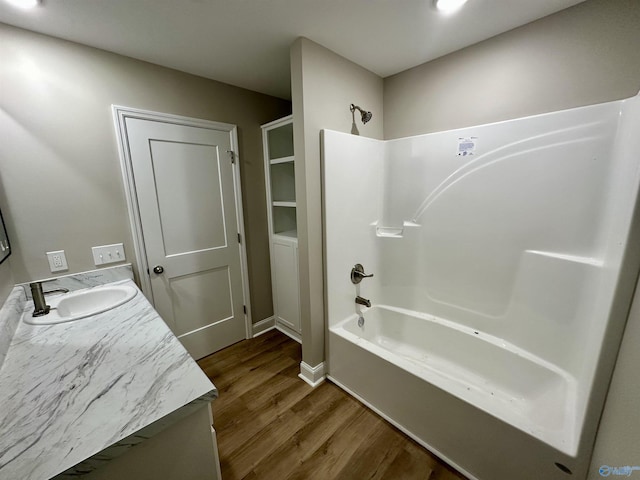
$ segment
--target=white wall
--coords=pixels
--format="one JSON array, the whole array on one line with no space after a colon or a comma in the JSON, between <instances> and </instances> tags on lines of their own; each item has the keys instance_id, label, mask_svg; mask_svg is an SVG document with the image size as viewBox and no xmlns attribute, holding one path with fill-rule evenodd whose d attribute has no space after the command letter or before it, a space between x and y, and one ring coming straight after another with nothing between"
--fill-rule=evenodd
<instances>
[{"instance_id":1,"label":"white wall","mask_svg":"<svg viewBox=\"0 0 640 480\"><path fill-rule=\"evenodd\" d=\"M361 313L361 306L355 304L354 299L357 294L375 303L383 303L380 285L387 282L387 272L380 267L381 261L380 248L384 241L376 237L376 230L373 224L380 220L383 206L385 151L385 142L368 138L359 138L352 135L325 130L323 141L323 169L324 179L323 202L325 222L325 253L326 271L325 286L327 325L332 327L355 313ZM364 279L356 286L351 282L349 273L356 263L362 264L367 274L374 274L374 278ZM393 242L398 239L389 239Z\"/></svg>"},{"instance_id":2,"label":"white wall","mask_svg":"<svg viewBox=\"0 0 640 480\"><path fill-rule=\"evenodd\" d=\"M70 273L93 269L91 246L124 242L128 261L134 261L134 255L110 105L115 104L230 123L238 125L244 209L253 321L272 316L271 284L268 247L261 133L260 125L290 113L290 102L84 46L0 24L0 129L3 139L0 145L0 163L8 208L5 213L14 248L12 259L15 281L20 282L51 276L44 253L50 250L65 249Z\"/></svg>"},{"instance_id":3,"label":"white wall","mask_svg":"<svg viewBox=\"0 0 640 480\"><path fill-rule=\"evenodd\" d=\"M383 135L382 129L383 107L383 82L380 77L325 48L305 38L298 38L291 48L292 99L293 103L296 181L297 221L299 247L300 291L303 361L311 366L316 366L324 360L324 312L321 189L320 148L320 131L325 128L347 133L351 131L352 119L349 107L351 103L373 112L373 119L364 126L357 118L360 135L381 139Z\"/></svg>"}]
</instances>

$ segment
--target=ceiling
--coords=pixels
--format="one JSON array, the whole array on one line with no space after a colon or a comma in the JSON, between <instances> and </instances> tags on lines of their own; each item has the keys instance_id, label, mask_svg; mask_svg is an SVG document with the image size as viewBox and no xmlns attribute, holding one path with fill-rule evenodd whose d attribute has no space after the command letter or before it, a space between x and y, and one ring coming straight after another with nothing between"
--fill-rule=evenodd
<instances>
[{"instance_id":1,"label":"ceiling","mask_svg":"<svg viewBox=\"0 0 640 480\"><path fill-rule=\"evenodd\" d=\"M290 99L289 47L298 36L305 36L383 77L391 75L496 35L581 2L582 0L471 0L459 11L446 16L436 11L431 0L42 0L42 4L33 10L20 10L0 0L0 22L24 28L279 97Z\"/></svg>"}]
</instances>

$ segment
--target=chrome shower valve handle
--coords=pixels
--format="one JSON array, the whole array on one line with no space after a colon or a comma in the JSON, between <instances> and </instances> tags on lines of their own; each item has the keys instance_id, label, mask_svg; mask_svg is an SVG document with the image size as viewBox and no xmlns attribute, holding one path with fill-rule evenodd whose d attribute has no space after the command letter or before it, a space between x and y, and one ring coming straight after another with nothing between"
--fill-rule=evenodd
<instances>
[{"instance_id":1,"label":"chrome shower valve handle","mask_svg":"<svg viewBox=\"0 0 640 480\"><path fill-rule=\"evenodd\" d=\"M368 274L370 275L365 274L364 269L364 268L361 264L357 264L352 268L351 272L350 277L352 283L355 284L359 284L362 280L364 278L369 278L375 276L372 274Z\"/></svg>"}]
</instances>

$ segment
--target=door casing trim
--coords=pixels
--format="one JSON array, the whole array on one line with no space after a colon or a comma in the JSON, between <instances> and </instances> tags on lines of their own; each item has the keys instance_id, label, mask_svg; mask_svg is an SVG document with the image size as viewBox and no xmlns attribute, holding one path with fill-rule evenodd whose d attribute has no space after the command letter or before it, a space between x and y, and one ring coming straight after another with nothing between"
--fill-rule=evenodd
<instances>
[{"instance_id":1,"label":"door casing trim","mask_svg":"<svg viewBox=\"0 0 640 480\"><path fill-rule=\"evenodd\" d=\"M209 129L226 131L230 134L231 147L235 160L232 164L237 227L242 239L239 245L243 294L243 303L246 307L245 320L245 335L248 340L252 335L251 307L250 302L246 243L240 174L240 160L236 125L128 107L116 105L112 105L112 110L124 187L130 225L136 259L134 263L136 267L141 289L150 302L155 306L152 292L148 265L134 179L133 170L127 138L125 120L131 118Z\"/></svg>"}]
</instances>

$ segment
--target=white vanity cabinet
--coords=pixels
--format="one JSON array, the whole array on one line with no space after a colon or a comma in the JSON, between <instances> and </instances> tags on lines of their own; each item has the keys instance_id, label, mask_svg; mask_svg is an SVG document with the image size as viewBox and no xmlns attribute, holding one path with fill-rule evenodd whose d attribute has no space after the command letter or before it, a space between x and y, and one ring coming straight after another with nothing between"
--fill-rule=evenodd
<instances>
[{"instance_id":1,"label":"white vanity cabinet","mask_svg":"<svg viewBox=\"0 0 640 480\"><path fill-rule=\"evenodd\" d=\"M170 480L222 480L215 430L211 427L212 421L210 404L203 404L203 406L181 420L170 425L164 430L129 449L121 455L107 462L95 470L84 476L85 480Z\"/></svg>"},{"instance_id":2,"label":"white vanity cabinet","mask_svg":"<svg viewBox=\"0 0 640 480\"><path fill-rule=\"evenodd\" d=\"M265 169L266 190L270 244L270 252L272 279L272 289L275 321L278 328L300 341L300 318L298 264L298 247L296 216L295 161L293 143L293 119L291 115L262 126Z\"/></svg>"}]
</instances>

